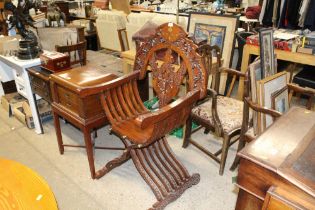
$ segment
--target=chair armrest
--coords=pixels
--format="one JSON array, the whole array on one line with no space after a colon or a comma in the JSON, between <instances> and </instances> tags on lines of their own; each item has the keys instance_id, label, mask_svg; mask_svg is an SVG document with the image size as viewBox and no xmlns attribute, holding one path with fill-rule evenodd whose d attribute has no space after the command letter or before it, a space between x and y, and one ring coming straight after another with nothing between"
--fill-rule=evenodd
<instances>
[{"instance_id":1,"label":"chair armrest","mask_svg":"<svg viewBox=\"0 0 315 210\"><path fill-rule=\"evenodd\" d=\"M121 77L116 78L106 82L102 83L98 85L88 87L88 86L85 87L79 90L78 91L80 96L83 97L87 96L88 95L100 93L106 90L118 87L119 86L121 86L127 83L132 80L137 80L139 77L140 72L139 71L135 71L133 72L128 74Z\"/></svg>"},{"instance_id":2,"label":"chair armrest","mask_svg":"<svg viewBox=\"0 0 315 210\"><path fill-rule=\"evenodd\" d=\"M244 99L245 103L247 103L251 109L252 109L257 112L260 112L264 114L267 114L275 118L277 118L283 115L279 112L275 110L260 106L259 104L253 102L247 97L245 98Z\"/></svg>"},{"instance_id":3,"label":"chair armrest","mask_svg":"<svg viewBox=\"0 0 315 210\"><path fill-rule=\"evenodd\" d=\"M246 73L243 73L234 69L223 67L222 67L218 70L221 72L225 72L232 75L240 77L246 77Z\"/></svg>"},{"instance_id":4,"label":"chair armrest","mask_svg":"<svg viewBox=\"0 0 315 210\"><path fill-rule=\"evenodd\" d=\"M135 121L136 125L141 128L144 129L150 125L155 124L168 118L172 117L175 113L180 112L187 108L191 109L193 103L195 103L199 98L200 91L199 90L195 90L188 93L188 94L165 106L156 111L144 114L136 118ZM191 111L190 109L189 112Z\"/></svg>"},{"instance_id":5,"label":"chair armrest","mask_svg":"<svg viewBox=\"0 0 315 210\"><path fill-rule=\"evenodd\" d=\"M288 83L287 85L289 90L293 90L295 92L307 95L315 95L315 90L311 88L303 87L300 86L296 84L292 83Z\"/></svg>"}]
</instances>

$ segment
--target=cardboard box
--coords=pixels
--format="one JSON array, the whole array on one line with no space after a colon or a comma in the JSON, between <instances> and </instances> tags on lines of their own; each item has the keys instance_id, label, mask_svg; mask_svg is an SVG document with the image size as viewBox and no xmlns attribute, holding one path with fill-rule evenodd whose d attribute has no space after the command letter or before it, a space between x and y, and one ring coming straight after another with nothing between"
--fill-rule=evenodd
<instances>
[{"instance_id":1,"label":"cardboard box","mask_svg":"<svg viewBox=\"0 0 315 210\"><path fill-rule=\"evenodd\" d=\"M4 95L1 98L1 103L3 108L9 113L9 117L11 117L13 113L13 108L16 106L21 106L23 102L27 101L27 99L23 97L23 96L16 92L14 93L12 93Z\"/></svg>"},{"instance_id":2,"label":"cardboard box","mask_svg":"<svg viewBox=\"0 0 315 210\"><path fill-rule=\"evenodd\" d=\"M34 123L30 107L28 103L29 102L24 102L19 106L15 106L13 110L14 115L15 117L29 128L34 128ZM37 101L37 104L41 121L42 121L42 123L52 119L52 114L51 107L49 104L49 103L42 99L41 99Z\"/></svg>"}]
</instances>

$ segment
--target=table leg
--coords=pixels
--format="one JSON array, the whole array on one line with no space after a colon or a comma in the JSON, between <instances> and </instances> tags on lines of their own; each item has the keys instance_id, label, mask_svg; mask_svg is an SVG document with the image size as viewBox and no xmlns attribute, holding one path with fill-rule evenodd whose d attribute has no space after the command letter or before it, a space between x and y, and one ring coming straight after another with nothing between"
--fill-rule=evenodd
<instances>
[{"instance_id":1,"label":"table leg","mask_svg":"<svg viewBox=\"0 0 315 210\"><path fill-rule=\"evenodd\" d=\"M4 94L5 95L3 87L1 81L0 82L0 96L1 98Z\"/></svg>"},{"instance_id":2,"label":"table leg","mask_svg":"<svg viewBox=\"0 0 315 210\"><path fill-rule=\"evenodd\" d=\"M39 117L39 122L41 133L42 134L44 134L44 132L41 119L40 118L40 114L38 108L38 106L36 100L36 94L33 93L33 98L35 102L35 106L36 112Z\"/></svg>"},{"instance_id":3,"label":"table leg","mask_svg":"<svg viewBox=\"0 0 315 210\"><path fill-rule=\"evenodd\" d=\"M27 97L31 110L35 127L35 132L42 135L43 131L41 128L41 126L39 116L36 110L36 101L33 97L33 93L31 87L30 80L28 74L24 68L23 71L23 78L25 82L25 89Z\"/></svg>"},{"instance_id":4,"label":"table leg","mask_svg":"<svg viewBox=\"0 0 315 210\"><path fill-rule=\"evenodd\" d=\"M59 116L56 112L53 111L54 124L57 138L58 145L60 154L64 154L64 149L63 142L62 138L60 125Z\"/></svg>"},{"instance_id":5,"label":"table leg","mask_svg":"<svg viewBox=\"0 0 315 210\"><path fill-rule=\"evenodd\" d=\"M247 71L249 63L250 55L248 48L247 44L246 46L245 44L243 51L242 61L241 68L241 72L244 73ZM244 78L240 78L239 82L238 93L238 99L240 100L244 100L242 99L244 92Z\"/></svg>"},{"instance_id":6,"label":"table leg","mask_svg":"<svg viewBox=\"0 0 315 210\"><path fill-rule=\"evenodd\" d=\"M85 145L88 159L91 175L92 179L95 179L95 171L94 158L93 147L92 142L90 129L84 127L83 130Z\"/></svg>"}]
</instances>

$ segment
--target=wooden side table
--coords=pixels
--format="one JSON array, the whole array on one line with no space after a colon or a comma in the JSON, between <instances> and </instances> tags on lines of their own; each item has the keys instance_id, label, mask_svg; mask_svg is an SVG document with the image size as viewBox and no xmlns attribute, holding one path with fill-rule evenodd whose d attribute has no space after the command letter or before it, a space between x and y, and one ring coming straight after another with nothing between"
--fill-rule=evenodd
<instances>
[{"instance_id":1,"label":"wooden side table","mask_svg":"<svg viewBox=\"0 0 315 210\"><path fill-rule=\"evenodd\" d=\"M52 103L52 108L58 144L60 153L63 154L65 146L76 147L82 147L86 148L89 165L92 179L97 178L94 163L93 145L91 136L91 132L95 129L103 126L107 124L107 119L102 107L99 94L96 87L102 86L102 84L114 79L118 77L115 75L106 73L91 66L84 66L57 73L51 75L50 82L53 102ZM85 146L64 144L62 138L60 126L59 117L61 117L68 121L80 129L84 135ZM113 149L111 148L102 148L94 147L97 149Z\"/></svg>"},{"instance_id":2,"label":"wooden side table","mask_svg":"<svg viewBox=\"0 0 315 210\"><path fill-rule=\"evenodd\" d=\"M43 210L41 209L57 210L58 208L54 195L51 189L44 179L35 172L29 168L17 162L12 160L8 160L0 158L0 209L22 209Z\"/></svg>"}]
</instances>

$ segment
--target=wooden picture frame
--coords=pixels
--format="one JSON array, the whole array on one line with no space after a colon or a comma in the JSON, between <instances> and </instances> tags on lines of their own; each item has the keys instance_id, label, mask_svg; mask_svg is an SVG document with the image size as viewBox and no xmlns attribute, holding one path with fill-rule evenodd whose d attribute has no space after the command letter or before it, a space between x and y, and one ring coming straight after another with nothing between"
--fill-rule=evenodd
<instances>
[{"instance_id":1,"label":"wooden picture frame","mask_svg":"<svg viewBox=\"0 0 315 210\"><path fill-rule=\"evenodd\" d=\"M258 87L257 92L258 104L264 107L271 109L272 107L272 94L278 91L287 86L287 73L288 72L284 71L271 76L265 78L259 81L258 80L257 87ZM273 120L269 115L259 114L258 117L258 124L259 134L272 124Z\"/></svg>"},{"instance_id":2,"label":"wooden picture frame","mask_svg":"<svg viewBox=\"0 0 315 210\"><path fill-rule=\"evenodd\" d=\"M208 44L219 44L218 46L220 47L223 60L223 67L230 67L232 63L235 43L235 33L237 30L239 23L239 17L231 15L222 15L206 13L199 13L193 12L189 14L189 17L187 31L194 34L194 38L200 39L200 37L204 37L208 40ZM195 34L196 30L199 34ZM216 36L212 36L213 33Z\"/></svg>"},{"instance_id":3,"label":"wooden picture frame","mask_svg":"<svg viewBox=\"0 0 315 210\"><path fill-rule=\"evenodd\" d=\"M251 100L255 103L259 102L258 101L257 94L257 82L261 80L262 79L261 75L261 61L259 58L249 65L250 86L251 92L250 91L251 96ZM253 125L254 133L257 134L258 132L258 117L257 112L253 112Z\"/></svg>"},{"instance_id":4,"label":"wooden picture frame","mask_svg":"<svg viewBox=\"0 0 315 210\"><path fill-rule=\"evenodd\" d=\"M262 78L268 77L273 75L278 72L276 72L275 58L274 49L273 29L271 28L267 28L263 29L260 29L259 34L260 54L261 61L262 67Z\"/></svg>"},{"instance_id":5,"label":"wooden picture frame","mask_svg":"<svg viewBox=\"0 0 315 210\"><path fill-rule=\"evenodd\" d=\"M113 10L117 10L122 11L126 14L127 14L127 15L131 13L130 5L129 0L110 0L112 7Z\"/></svg>"},{"instance_id":6,"label":"wooden picture frame","mask_svg":"<svg viewBox=\"0 0 315 210\"><path fill-rule=\"evenodd\" d=\"M286 113L289 109L289 105L288 96L289 94L287 85L281 89L271 94L273 95L271 95L272 109L273 109L282 113Z\"/></svg>"}]
</instances>

